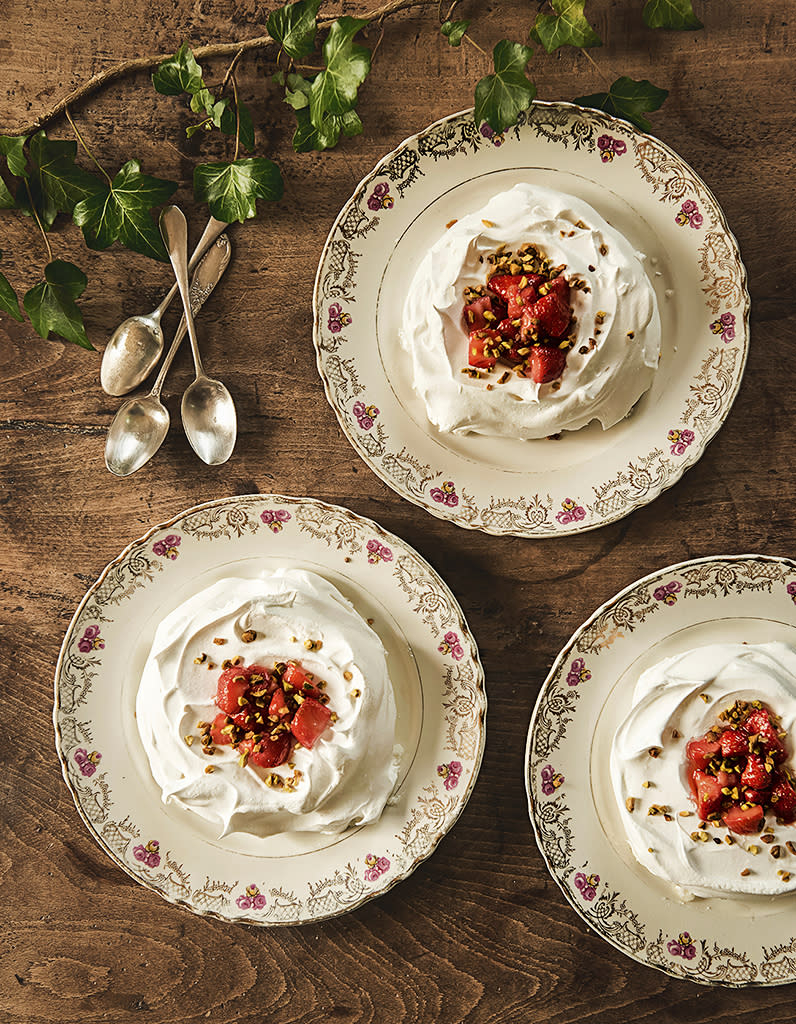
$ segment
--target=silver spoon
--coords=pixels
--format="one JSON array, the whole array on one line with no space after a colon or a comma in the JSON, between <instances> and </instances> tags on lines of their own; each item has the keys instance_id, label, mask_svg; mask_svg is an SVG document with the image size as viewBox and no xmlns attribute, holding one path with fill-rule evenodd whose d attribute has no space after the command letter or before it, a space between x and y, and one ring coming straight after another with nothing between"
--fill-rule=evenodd
<instances>
[{"instance_id":1,"label":"silver spoon","mask_svg":"<svg viewBox=\"0 0 796 1024\"><path fill-rule=\"evenodd\" d=\"M223 383L207 376L202 366L188 294L187 259L187 224L183 213L177 206L168 206L160 214L160 229L173 266L183 304L196 373L196 378L183 395L181 410L183 425L190 444L196 453L206 464L216 465L227 462L234 448L237 431L236 411L231 395Z\"/></svg>"},{"instance_id":2,"label":"silver spoon","mask_svg":"<svg viewBox=\"0 0 796 1024\"><path fill-rule=\"evenodd\" d=\"M164 341L160 321L178 291L175 283L157 308L150 314L130 317L117 327L104 350L100 371L101 386L107 394L119 396L130 392L147 377L156 364L162 352ZM192 271L200 259L227 225L211 217L189 263L188 269Z\"/></svg>"},{"instance_id":3,"label":"silver spoon","mask_svg":"<svg viewBox=\"0 0 796 1024\"><path fill-rule=\"evenodd\" d=\"M105 463L110 472L118 476L129 476L148 462L160 447L167 433L170 421L169 413L159 398L163 382L187 330L184 315L152 388L146 396L129 400L119 409L108 431L105 450ZM228 237L223 233L199 262L192 279L190 293L192 311L197 314L223 274L229 262L231 250Z\"/></svg>"}]
</instances>

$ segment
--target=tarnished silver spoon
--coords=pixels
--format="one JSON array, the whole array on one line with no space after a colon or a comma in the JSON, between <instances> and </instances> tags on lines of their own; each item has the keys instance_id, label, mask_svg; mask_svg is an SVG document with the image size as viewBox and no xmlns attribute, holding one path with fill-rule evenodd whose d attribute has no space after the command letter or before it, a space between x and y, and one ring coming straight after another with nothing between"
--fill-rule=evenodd
<instances>
[{"instance_id":1,"label":"tarnished silver spoon","mask_svg":"<svg viewBox=\"0 0 796 1024\"><path fill-rule=\"evenodd\" d=\"M169 428L170 416L160 397L163 382L187 330L184 315L152 388L146 396L129 400L120 408L109 429L105 449L105 462L108 469L117 476L129 476L148 462L161 446ZM223 233L201 259L193 276L190 289L190 302L193 312L197 313L223 274L229 262L231 251L228 237Z\"/></svg>"},{"instance_id":2,"label":"tarnished silver spoon","mask_svg":"<svg viewBox=\"0 0 796 1024\"><path fill-rule=\"evenodd\" d=\"M147 377L156 364L163 350L164 340L160 322L178 290L175 283L155 310L149 314L130 317L117 327L104 350L100 371L100 379L103 390L110 395L119 396L130 392ZM192 271L200 259L227 225L211 217L188 265L188 270Z\"/></svg>"},{"instance_id":3,"label":"tarnished silver spoon","mask_svg":"<svg viewBox=\"0 0 796 1024\"><path fill-rule=\"evenodd\" d=\"M206 464L217 465L226 462L230 457L234 448L237 432L236 410L230 393L221 381L208 377L203 370L188 293L187 258L187 224L183 213L177 206L168 206L160 214L160 229L173 266L183 304L196 373L196 378L183 395L181 410L183 425L190 444L196 453Z\"/></svg>"}]
</instances>

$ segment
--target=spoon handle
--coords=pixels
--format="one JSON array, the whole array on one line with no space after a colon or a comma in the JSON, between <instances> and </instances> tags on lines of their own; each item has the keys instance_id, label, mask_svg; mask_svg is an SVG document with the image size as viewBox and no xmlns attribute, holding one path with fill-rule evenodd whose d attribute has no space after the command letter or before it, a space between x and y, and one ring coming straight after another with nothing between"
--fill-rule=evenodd
<instances>
[{"instance_id":1,"label":"spoon handle","mask_svg":"<svg viewBox=\"0 0 796 1024\"><path fill-rule=\"evenodd\" d=\"M188 283L187 226L185 216L177 206L166 206L161 213L159 222L162 235L173 267L183 306L197 377L204 376L190 303Z\"/></svg>"},{"instance_id":2,"label":"spoon handle","mask_svg":"<svg viewBox=\"0 0 796 1024\"><path fill-rule=\"evenodd\" d=\"M198 243L195 248L188 264L188 272L192 271L219 235L228 227L227 223L222 222L211 216ZM178 285L174 283L153 314L154 317L161 318L170 305L178 290Z\"/></svg>"},{"instance_id":3,"label":"spoon handle","mask_svg":"<svg viewBox=\"0 0 796 1024\"><path fill-rule=\"evenodd\" d=\"M227 234L221 234L213 245L202 258L195 270L190 287L190 298L191 308L194 315L198 313L225 271L230 259L231 247ZM159 398L165 378L187 331L185 316L183 315L171 344L150 393L154 398Z\"/></svg>"}]
</instances>

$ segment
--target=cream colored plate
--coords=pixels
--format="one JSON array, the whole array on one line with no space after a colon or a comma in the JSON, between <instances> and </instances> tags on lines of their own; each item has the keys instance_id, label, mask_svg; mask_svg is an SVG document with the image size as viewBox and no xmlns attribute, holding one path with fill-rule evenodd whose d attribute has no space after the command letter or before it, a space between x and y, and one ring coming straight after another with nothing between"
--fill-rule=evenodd
<instances>
[{"instance_id":1,"label":"cream colored plate","mask_svg":"<svg viewBox=\"0 0 796 1024\"><path fill-rule=\"evenodd\" d=\"M566 104L536 103L516 127L499 137L474 123L471 110L445 118L410 138L376 165L341 211L327 239L316 278L314 298L316 359L328 398L349 441L373 471L402 497L457 525L491 533L535 537L573 534L613 522L658 496L696 462L724 420L739 387L747 355L749 299L737 244L713 195L696 173L665 144L606 114ZM651 278L659 300L663 328L662 359L653 384L629 418L605 432L596 423L555 440L523 441L443 434L428 422L424 407L412 389L408 360L398 336L405 294L417 266L449 222L482 207L488 199L524 180L582 197L650 259Z\"/></svg>"},{"instance_id":2,"label":"cream colored plate","mask_svg":"<svg viewBox=\"0 0 796 1024\"><path fill-rule=\"evenodd\" d=\"M114 861L140 883L194 912L258 925L295 924L341 914L390 889L429 855L459 816L475 784L484 748L486 700L478 651L456 599L437 574L411 547L373 522L344 509L309 499L266 494L224 499L190 509L131 544L104 572L84 597L65 636L56 672L54 721L57 747L65 780L92 835ZM218 839L211 826L189 811L162 803L133 719L138 683L158 622L186 598L232 572L239 576L281 566L311 569L333 583L373 625L385 646L398 709L397 740L405 749L396 795L377 823L335 836L290 834L261 839L240 834Z\"/></svg>"},{"instance_id":3,"label":"cream colored plate","mask_svg":"<svg viewBox=\"0 0 796 1024\"><path fill-rule=\"evenodd\" d=\"M526 781L531 821L546 865L576 912L602 937L638 962L696 982L734 986L782 984L796 980L796 902L793 896L698 899L681 904L670 887L636 862L624 837L610 786L609 757L614 732L627 713L638 675L657 661L709 643L745 640L753 644L777 640L796 646L796 562L765 556L747 555L705 558L674 565L639 580L606 603L585 622L562 650L543 686L531 719L526 752ZM786 852L782 868L796 871L796 857Z\"/></svg>"}]
</instances>

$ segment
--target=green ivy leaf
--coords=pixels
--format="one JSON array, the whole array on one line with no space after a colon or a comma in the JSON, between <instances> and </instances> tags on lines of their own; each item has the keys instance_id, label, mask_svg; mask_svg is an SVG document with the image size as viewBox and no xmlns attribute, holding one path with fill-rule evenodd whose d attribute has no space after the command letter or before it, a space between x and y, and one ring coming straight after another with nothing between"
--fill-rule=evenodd
<instances>
[{"instance_id":1,"label":"green ivy leaf","mask_svg":"<svg viewBox=\"0 0 796 1024\"><path fill-rule=\"evenodd\" d=\"M14 208L16 204L14 197L9 190L2 178L0 178L0 209L9 209Z\"/></svg>"},{"instance_id":2,"label":"green ivy leaf","mask_svg":"<svg viewBox=\"0 0 796 1024\"><path fill-rule=\"evenodd\" d=\"M694 30L702 28L703 24L695 15L692 6L691 0L647 0L643 12L644 23L650 28L657 28L681 30Z\"/></svg>"},{"instance_id":3,"label":"green ivy leaf","mask_svg":"<svg viewBox=\"0 0 796 1024\"><path fill-rule=\"evenodd\" d=\"M477 125L487 121L495 132L501 132L517 122L520 113L528 108L536 95L536 86L526 77L525 70L533 52L529 47L502 39L496 45L493 52L495 73L485 76L476 84L474 117Z\"/></svg>"},{"instance_id":4,"label":"green ivy leaf","mask_svg":"<svg viewBox=\"0 0 796 1024\"><path fill-rule=\"evenodd\" d=\"M312 82L306 79L299 74L292 73L288 74L286 82L283 80L285 87L285 94L284 101L288 104L295 110L303 109L309 105Z\"/></svg>"},{"instance_id":5,"label":"green ivy leaf","mask_svg":"<svg viewBox=\"0 0 796 1024\"><path fill-rule=\"evenodd\" d=\"M196 61L192 51L185 41L173 56L163 61L152 74L152 82L156 91L165 95L178 95L184 92L194 94L205 88L201 69Z\"/></svg>"},{"instance_id":6,"label":"green ivy leaf","mask_svg":"<svg viewBox=\"0 0 796 1024\"><path fill-rule=\"evenodd\" d=\"M539 13L531 32L531 39L544 46L549 54L561 46L589 47L602 45L602 41L592 28L584 14L585 0L550 0L550 4L556 13L552 15Z\"/></svg>"},{"instance_id":7,"label":"green ivy leaf","mask_svg":"<svg viewBox=\"0 0 796 1024\"><path fill-rule=\"evenodd\" d=\"M450 45L457 48L461 43L462 39L466 32L471 22L470 20L453 21L447 20L441 26L440 30L442 35L446 37Z\"/></svg>"},{"instance_id":8,"label":"green ivy leaf","mask_svg":"<svg viewBox=\"0 0 796 1024\"><path fill-rule=\"evenodd\" d=\"M361 120L355 111L348 111L342 115L327 114L320 128L313 125L307 108L301 108L296 111L298 126L293 138L293 147L296 152L321 151L334 147L338 142L341 134L351 137L362 133L363 128Z\"/></svg>"},{"instance_id":9,"label":"green ivy leaf","mask_svg":"<svg viewBox=\"0 0 796 1024\"><path fill-rule=\"evenodd\" d=\"M259 157L242 159L228 163L210 163L197 165L194 170L194 190L197 201L206 201L213 216L224 222L242 221L256 216L256 200L277 201L282 197L284 185L279 168L272 161Z\"/></svg>"},{"instance_id":10,"label":"green ivy leaf","mask_svg":"<svg viewBox=\"0 0 796 1024\"><path fill-rule=\"evenodd\" d=\"M623 75L611 85L609 91L576 98L574 102L580 105L600 109L629 121L644 131L651 131L652 124L643 116L643 112L659 110L668 95L668 91L655 86L647 80L635 81Z\"/></svg>"},{"instance_id":11,"label":"green ivy leaf","mask_svg":"<svg viewBox=\"0 0 796 1024\"><path fill-rule=\"evenodd\" d=\"M342 115L356 106L358 89L369 73L371 64L371 52L366 47L353 43L353 37L368 24L367 20L343 17L333 23L323 46L325 69L316 76L312 83L310 98L310 116L313 124L320 129L327 114Z\"/></svg>"},{"instance_id":12,"label":"green ivy leaf","mask_svg":"<svg viewBox=\"0 0 796 1024\"><path fill-rule=\"evenodd\" d=\"M239 120L239 137L241 145L250 153L254 148L255 141L253 121L249 108L239 100L237 106ZM225 105L218 120L217 125L225 134L233 136L236 134L236 116L234 102L223 101Z\"/></svg>"},{"instance_id":13,"label":"green ivy leaf","mask_svg":"<svg viewBox=\"0 0 796 1024\"><path fill-rule=\"evenodd\" d=\"M51 333L89 350L94 350L86 335L82 315L75 302L86 288L87 278L81 270L69 262L54 260L45 267L45 281L31 288L23 297L23 305L35 330L42 338L47 339Z\"/></svg>"},{"instance_id":14,"label":"green ivy leaf","mask_svg":"<svg viewBox=\"0 0 796 1024\"><path fill-rule=\"evenodd\" d=\"M0 155L6 158L9 171L14 175L18 177L27 177L26 169L27 165L24 153L24 145L27 140L26 136L15 137L0 135Z\"/></svg>"},{"instance_id":15,"label":"green ivy leaf","mask_svg":"<svg viewBox=\"0 0 796 1024\"><path fill-rule=\"evenodd\" d=\"M73 141L49 140L44 131L40 131L31 138L29 146L31 161L35 167L30 180L37 185L41 193L57 211L71 214L77 203L91 195L96 188L99 180L93 175L76 165L77 144Z\"/></svg>"},{"instance_id":16,"label":"green ivy leaf","mask_svg":"<svg viewBox=\"0 0 796 1024\"><path fill-rule=\"evenodd\" d=\"M123 166L110 184L97 180L92 194L77 204L73 212L73 219L82 229L87 244L90 248L102 250L117 240L131 250L165 262L169 260L158 229L150 214L150 210L165 203L177 188L176 183L142 174L137 160L130 160Z\"/></svg>"},{"instance_id":17,"label":"green ivy leaf","mask_svg":"<svg viewBox=\"0 0 796 1024\"><path fill-rule=\"evenodd\" d=\"M312 53L315 47L315 37L317 29L317 14L322 0L299 0L299 2L288 4L272 12L266 22L268 33L278 42L288 55L295 59L299 59Z\"/></svg>"},{"instance_id":18,"label":"green ivy leaf","mask_svg":"<svg viewBox=\"0 0 796 1024\"><path fill-rule=\"evenodd\" d=\"M22 322L24 318L20 310L18 300L15 291L4 275L0 271L0 310L4 311L9 314L17 321Z\"/></svg>"}]
</instances>

